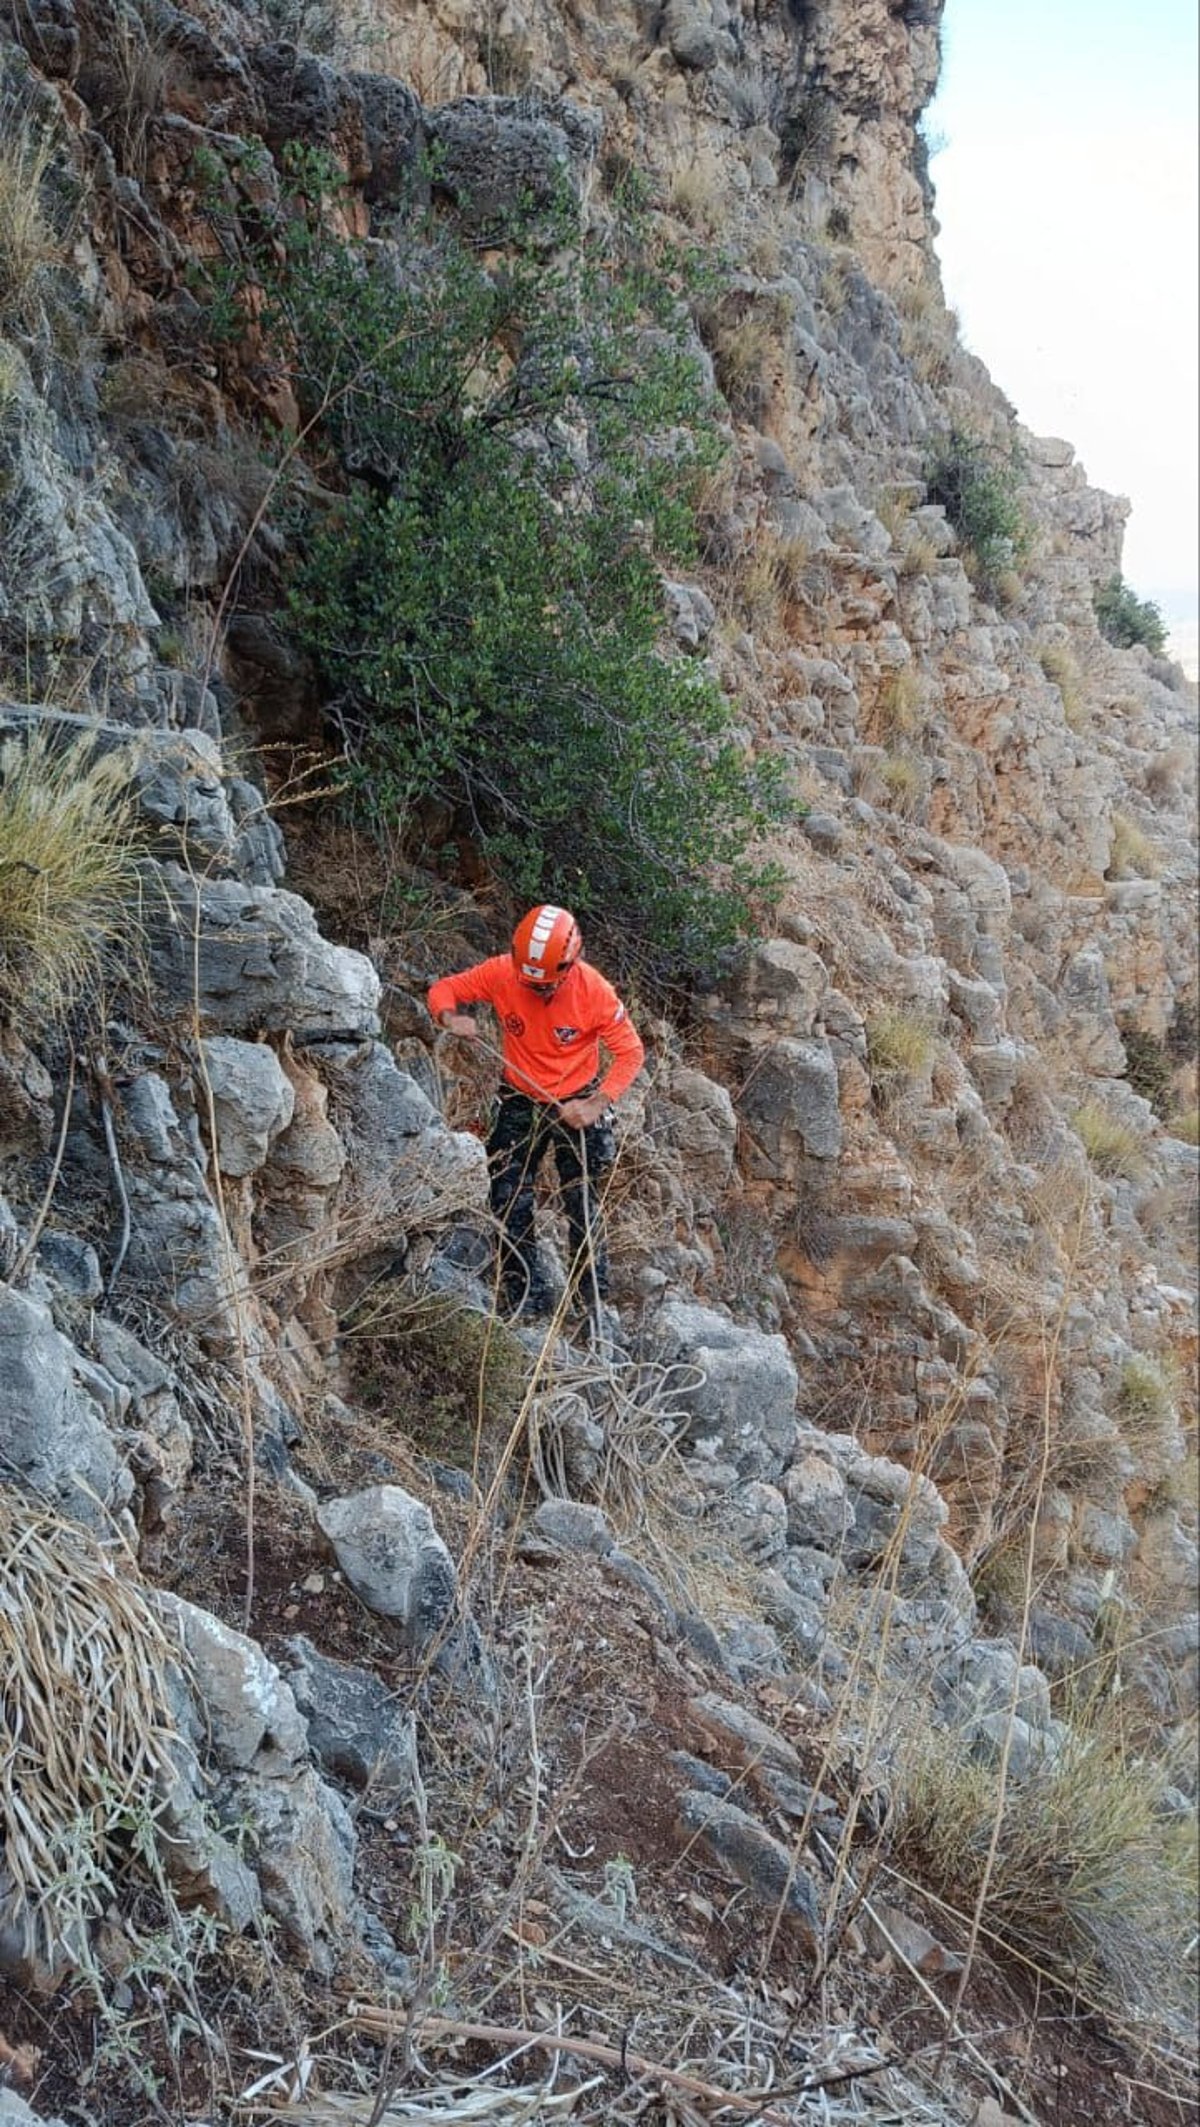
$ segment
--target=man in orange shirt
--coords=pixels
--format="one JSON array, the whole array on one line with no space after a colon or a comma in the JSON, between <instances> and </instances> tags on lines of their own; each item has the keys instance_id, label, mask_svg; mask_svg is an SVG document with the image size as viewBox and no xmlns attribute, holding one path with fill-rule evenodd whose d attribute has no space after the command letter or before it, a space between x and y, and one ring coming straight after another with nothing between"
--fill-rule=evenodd
<instances>
[{"instance_id":1,"label":"man in orange shirt","mask_svg":"<svg viewBox=\"0 0 1200 2127\"><path fill-rule=\"evenodd\" d=\"M428 1007L437 1025L468 1040L479 1038L478 1022L463 1006L490 1003L501 1028L503 1065L499 1107L488 1141L491 1203L501 1230L500 1268L505 1297L514 1311L530 1316L550 1312L553 1298L538 1267L534 1226L534 1183L541 1160L552 1146L565 1201L572 1253L572 1274L590 1308L607 1295L607 1264L592 1186L611 1164L615 1150L608 1108L632 1083L644 1059L644 1047L613 987L583 958L580 931L569 910L541 904L527 912L514 933L511 950L434 983L428 993ZM610 1060L602 1076L599 1053L602 1045Z\"/></svg>"}]
</instances>

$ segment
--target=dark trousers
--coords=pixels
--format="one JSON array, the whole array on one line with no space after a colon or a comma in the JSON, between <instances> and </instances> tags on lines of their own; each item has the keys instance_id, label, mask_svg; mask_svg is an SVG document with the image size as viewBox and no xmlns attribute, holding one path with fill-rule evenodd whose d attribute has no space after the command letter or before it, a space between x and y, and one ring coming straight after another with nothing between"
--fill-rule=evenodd
<instances>
[{"instance_id":1,"label":"dark trousers","mask_svg":"<svg viewBox=\"0 0 1200 2127\"><path fill-rule=\"evenodd\" d=\"M605 1116L581 1132L559 1121L556 1110L504 1085L488 1142L491 1206L500 1226L500 1270L506 1297L516 1304L529 1292L537 1295L542 1284L537 1267L534 1221L535 1181L543 1157L553 1149L570 1235L571 1271L588 1306L607 1295L608 1268L594 1186L612 1164L615 1152L612 1122Z\"/></svg>"}]
</instances>

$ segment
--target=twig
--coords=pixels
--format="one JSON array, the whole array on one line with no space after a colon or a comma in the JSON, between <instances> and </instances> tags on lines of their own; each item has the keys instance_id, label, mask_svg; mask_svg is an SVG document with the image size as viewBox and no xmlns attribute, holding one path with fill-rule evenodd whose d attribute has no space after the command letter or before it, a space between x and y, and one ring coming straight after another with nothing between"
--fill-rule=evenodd
<instances>
[{"instance_id":1,"label":"twig","mask_svg":"<svg viewBox=\"0 0 1200 2127\"><path fill-rule=\"evenodd\" d=\"M641 2079L652 2079L725 2109L762 2120L764 2127L792 2127L783 2114L774 2109L766 2109L765 2100L778 2093L749 2091L734 2093L626 2050L590 2040L567 2037L560 2032L536 2032L489 2024L473 2024L440 2017L429 2017L422 2024L422 2035L429 2040L454 2039L511 2047L526 2047L552 2053L562 2052ZM367 2032L386 2035L403 2019L402 2013L351 2003L349 2014L350 2022Z\"/></svg>"},{"instance_id":2,"label":"twig","mask_svg":"<svg viewBox=\"0 0 1200 2127\"><path fill-rule=\"evenodd\" d=\"M69 1067L59 1137L48 1183L29 1233L10 1273L9 1282L17 1284L31 1261L52 1203L62 1165L69 1124L75 1077L76 1059L74 1045L70 1044Z\"/></svg>"},{"instance_id":3,"label":"twig","mask_svg":"<svg viewBox=\"0 0 1200 2127\"><path fill-rule=\"evenodd\" d=\"M105 1303L109 1301L130 1244L132 1223L130 1203L121 1165L108 1089L111 1085L105 1057L99 1052L94 1060L103 1129L112 1174L122 1213L121 1233L115 1258L106 1283L104 1295Z\"/></svg>"}]
</instances>

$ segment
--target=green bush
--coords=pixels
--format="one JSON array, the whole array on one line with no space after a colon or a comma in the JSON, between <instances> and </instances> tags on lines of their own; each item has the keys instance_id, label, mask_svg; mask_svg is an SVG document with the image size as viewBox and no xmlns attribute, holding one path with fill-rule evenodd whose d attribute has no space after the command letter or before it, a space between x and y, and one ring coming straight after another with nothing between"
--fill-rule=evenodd
<instances>
[{"instance_id":1,"label":"green bush","mask_svg":"<svg viewBox=\"0 0 1200 2127\"><path fill-rule=\"evenodd\" d=\"M926 466L926 481L930 501L943 507L952 526L973 557L981 587L992 591L999 578L1026 554L1029 539L1015 491L1017 467L1012 459L1003 457L985 443L953 429L935 446Z\"/></svg>"},{"instance_id":2,"label":"green bush","mask_svg":"<svg viewBox=\"0 0 1200 2127\"><path fill-rule=\"evenodd\" d=\"M1156 655L1165 649L1166 631L1159 608L1153 602L1140 600L1119 574L1115 574L1093 593L1093 603L1100 634L1118 648L1143 645Z\"/></svg>"},{"instance_id":3,"label":"green bush","mask_svg":"<svg viewBox=\"0 0 1200 2127\"><path fill-rule=\"evenodd\" d=\"M722 452L712 409L664 283L627 226L620 270L591 256L564 215L553 253L511 236L502 267L489 269L446 229L416 229L391 253L332 234L323 211L330 175L313 156L292 162L295 210L272 249L251 262L266 293L264 320L273 343L290 351L291 379L316 447L333 456L347 492L334 507L301 515L288 603L294 631L318 663L350 746L352 790L367 814L403 820L422 798L446 800L514 894L559 897L624 934L641 961L663 975L702 964L754 926L775 874L746 860L747 845L784 807L779 777L750 763L736 736L732 706L700 665L660 647L664 616L658 562L690 556L698 494Z\"/></svg>"}]
</instances>

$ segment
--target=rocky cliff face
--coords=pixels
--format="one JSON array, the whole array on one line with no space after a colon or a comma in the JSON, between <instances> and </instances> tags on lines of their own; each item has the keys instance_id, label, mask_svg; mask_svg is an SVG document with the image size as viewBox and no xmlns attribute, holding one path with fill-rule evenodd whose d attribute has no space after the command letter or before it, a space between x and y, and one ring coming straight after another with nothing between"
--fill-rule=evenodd
<instances>
[{"instance_id":1,"label":"rocky cliff face","mask_svg":"<svg viewBox=\"0 0 1200 2127\"><path fill-rule=\"evenodd\" d=\"M380 1969L428 1985L370 1903L377 1834L345 1794L375 1780L431 1851L414 1729L379 1673L469 1756L514 1714L508 1664L522 1615L588 1704L620 1698L638 1629L665 1650L636 1753L606 1775L644 1830L576 1827L654 1874L656 1811L813 1949L831 1895L819 1840L798 1871L774 1833L835 1805L780 1733L775 1765L744 1701L825 1719L866 1660L990 1757L1029 1775L1070 1747L1059 1685L1114 1660L1144 1737L1181 1736L1195 1692L1195 691L1162 659L1102 639L1092 595L1119 567L1124 504L1091 489L1068 444L1025 434L944 309L917 124L937 78L938 6L873 0L471 8L397 0L367 21L89 0L25 0L0 12L0 707L6 776L35 729L120 756L148 850L142 970L70 1044L9 1001L0 1044L0 1446L14 1548L29 1516L59 1515L99 1612L106 1547L145 1576L147 1645L170 1647L173 1736L151 1784L162 1883L241 1931L268 1914L289 1952L327 1973L352 1938ZM695 317L731 442L698 568L668 588L664 625L737 701L748 745L787 764L798 823L778 835L787 883L772 935L649 1035L652 1067L628 1111L611 1221L621 1313L615 1359L505 1333L489 1356L484 1154L421 1003L422 975L499 937L465 888L417 879L427 931L394 920L386 870L257 747L321 742L326 704L276 609L288 521L278 468L289 388L200 334L195 263L222 243L199 173L219 169L230 226L270 204L292 139L331 154L348 178L347 225L387 246L405 202L433 191L467 229L566 177L586 218L638 171L662 242L697 240L720 264ZM1022 529L999 559L974 553L930 466L962 434L1006 463ZM443 1449L445 1380L479 1364L481 1407L531 1425L545 1500L530 1528L505 1475L514 1447ZM6 1970L42 1983L99 1965L79 1946L105 1901L53 1940L14 1843L7 1862ZM669 1465L671 1508L725 1563L715 1593L638 1545ZM562 1560L587 1599L557 1626L538 1574ZM502 1522L524 1564L490 1609L491 1547ZM570 1667L607 1605L620 1614L589 1681ZM594 1932L627 1920L606 1873Z\"/></svg>"}]
</instances>

